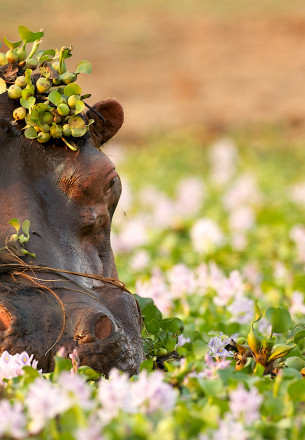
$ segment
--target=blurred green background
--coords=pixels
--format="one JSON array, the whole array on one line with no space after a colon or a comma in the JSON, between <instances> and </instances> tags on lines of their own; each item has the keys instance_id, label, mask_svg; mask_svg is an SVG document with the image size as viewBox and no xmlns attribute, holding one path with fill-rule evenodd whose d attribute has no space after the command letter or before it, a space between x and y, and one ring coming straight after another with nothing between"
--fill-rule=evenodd
<instances>
[{"instance_id":1,"label":"blurred green background","mask_svg":"<svg viewBox=\"0 0 305 440\"><path fill-rule=\"evenodd\" d=\"M92 93L89 103L93 103L105 97L114 96L123 104L126 116L125 125L116 139L134 144L155 134L189 132L200 140L246 129L252 139L263 129L263 139L267 128L280 129L280 136L302 137L304 133L305 107L304 93L305 89L305 6L303 0L260 0L253 2L233 0L140 0L76 0L69 2L64 0L44 1L0 0L1 12L1 34L14 41L18 39L17 27L22 23L34 31L44 28L45 34L42 48L60 47L64 45L73 45L74 55L69 64L70 70L83 58L93 63L93 72L90 76L83 75L79 81L84 91Z\"/></svg>"}]
</instances>

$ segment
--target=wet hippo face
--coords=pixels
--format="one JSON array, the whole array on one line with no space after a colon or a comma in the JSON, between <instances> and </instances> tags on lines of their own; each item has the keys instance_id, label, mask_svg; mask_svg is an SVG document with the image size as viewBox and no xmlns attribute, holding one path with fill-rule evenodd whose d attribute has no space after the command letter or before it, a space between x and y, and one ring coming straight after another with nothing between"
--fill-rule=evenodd
<instances>
[{"instance_id":1,"label":"wet hippo face","mask_svg":"<svg viewBox=\"0 0 305 440\"><path fill-rule=\"evenodd\" d=\"M141 329L140 316L136 302L133 297L120 286L119 282L105 280L101 277L118 279L110 242L111 220L121 192L121 183L112 161L96 147L114 135L123 123L123 112L120 104L113 100L103 101L93 108L106 118L106 124L89 112L88 116L96 119L92 133L80 141L78 152L73 152L59 145L43 145L28 140L13 129L8 122L12 112L12 106L5 94L0 96L0 119L3 125L0 134L0 247L5 248L5 242L15 232L8 222L13 218L18 218L21 222L27 219L31 221L31 237L25 248L36 255L35 260L30 256L20 258L5 251L0 252L0 349L14 352L25 350L35 355L42 369L51 370L53 354L64 344L70 351L78 344L81 362L107 374L112 367L117 367L132 374L137 372L143 356L140 333ZM25 270L10 265L22 261L31 266L42 266L46 269Z\"/></svg>"}]
</instances>

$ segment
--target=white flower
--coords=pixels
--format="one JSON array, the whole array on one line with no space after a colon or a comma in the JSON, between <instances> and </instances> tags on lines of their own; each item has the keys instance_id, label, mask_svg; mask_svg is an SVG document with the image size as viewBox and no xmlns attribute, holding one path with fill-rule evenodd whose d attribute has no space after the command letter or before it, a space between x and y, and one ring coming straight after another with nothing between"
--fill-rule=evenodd
<instances>
[{"instance_id":1,"label":"white flower","mask_svg":"<svg viewBox=\"0 0 305 440\"><path fill-rule=\"evenodd\" d=\"M212 220L207 218L202 218L197 221L193 226L190 232L191 239L194 249L198 252L202 254L210 254L223 245L224 239L223 235L220 229L216 223Z\"/></svg>"},{"instance_id":2,"label":"white flower","mask_svg":"<svg viewBox=\"0 0 305 440\"><path fill-rule=\"evenodd\" d=\"M231 212L229 218L229 225L231 230L236 231L240 231L244 232L249 230L254 226L255 220L254 214L252 209L250 207L246 206L240 206L232 211Z\"/></svg>"},{"instance_id":3,"label":"white flower","mask_svg":"<svg viewBox=\"0 0 305 440\"><path fill-rule=\"evenodd\" d=\"M25 431L26 423L26 417L23 410L22 404L19 402L12 404L7 400L4 399L0 401L0 438L12 438L21 439L26 437L27 435Z\"/></svg>"},{"instance_id":4,"label":"white flower","mask_svg":"<svg viewBox=\"0 0 305 440\"><path fill-rule=\"evenodd\" d=\"M235 145L231 139L221 139L214 143L209 151L209 155L211 166L211 178L214 184L218 186L223 185L231 179L235 171L238 158L237 150Z\"/></svg>"},{"instance_id":5,"label":"white flower","mask_svg":"<svg viewBox=\"0 0 305 440\"><path fill-rule=\"evenodd\" d=\"M246 324L251 322L253 315L253 301L246 297L241 297L243 298L238 298L233 301L228 307L228 311L230 312L232 317L230 321L237 322L240 324Z\"/></svg>"},{"instance_id":6,"label":"white flower","mask_svg":"<svg viewBox=\"0 0 305 440\"><path fill-rule=\"evenodd\" d=\"M135 271L140 271L144 270L148 266L150 258L148 252L144 250L140 250L135 253L130 262L130 267Z\"/></svg>"},{"instance_id":7,"label":"white flower","mask_svg":"<svg viewBox=\"0 0 305 440\"><path fill-rule=\"evenodd\" d=\"M127 221L124 225L121 231L117 236L113 235L112 244L116 251L124 252L128 252L134 249L139 246L146 244L148 238L147 234L147 230L146 221L144 217L139 216Z\"/></svg>"},{"instance_id":8,"label":"white flower","mask_svg":"<svg viewBox=\"0 0 305 440\"><path fill-rule=\"evenodd\" d=\"M296 203L297 205L302 204L300 205L305 205L305 182L300 182L291 187L289 193L290 191L290 196L292 201Z\"/></svg>"},{"instance_id":9,"label":"white flower","mask_svg":"<svg viewBox=\"0 0 305 440\"><path fill-rule=\"evenodd\" d=\"M31 421L29 427L29 433L36 434L43 429L47 421L64 412L72 405L66 393L59 386L48 381L42 378L38 378L30 385L28 394L27 395L25 401Z\"/></svg>"},{"instance_id":10,"label":"white flower","mask_svg":"<svg viewBox=\"0 0 305 440\"><path fill-rule=\"evenodd\" d=\"M257 187L256 180L252 175L248 174L244 174L235 181L231 187L224 196L223 203L227 210L232 211L232 210L242 206L255 205L259 204L261 200L261 195Z\"/></svg>"},{"instance_id":11,"label":"white flower","mask_svg":"<svg viewBox=\"0 0 305 440\"><path fill-rule=\"evenodd\" d=\"M140 296L145 297L152 298L159 309L163 313L169 312L172 307L172 301L171 294L166 284L165 280L161 271L157 268L155 268L150 279L144 282L138 280L136 283L136 291Z\"/></svg>"},{"instance_id":12,"label":"white flower","mask_svg":"<svg viewBox=\"0 0 305 440\"><path fill-rule=\"evenodd\" d=\"M129 379L127 374L120 374L118 370L112 369L109 376L109 380L103 379L99 380L98 392L98 396L103 408L100 414L102 419L105 421L109 421L110 420L118 415L120 410L123 410L124 412L131 413L135 412L135 409L130 399L130 384Z\"/></svg>"},{"instance_id":13,"label":"white flower","mask_svg":"<svg viewBox=\"0 0 305 440\"><path fill-rule=\"evenodd\" d=\"M305 314L304 293L303 293L299 291L294 291L292 295L291 301L291 305L289 311L292 316L293 317L295 317L297 315L305 315Z\"/></svg>"},{"instance_id":14,"label":"white flower","mask_svg":"<svg viewBox=\"0 0 305 440\"><path fill-rule=\"evenodd\" d=\"M296 225L291 229L290 234L290 238L295 242L297 253L297 257L298 261L304 263L305 261L305 230L304 226L300 225Z\"/></svg>"},{"instance_id":15,"label":"white flower","mask_svg":"<svg viewBox=\"0 0 305 440\"><path fill-rule=\"evenodd\" d=\"M139 379L131 384L131 399L134 406L141 412L147 414L152 414L156 412L165 412L170 411L175 407L177 396L177 391L170 385L163 381L164 375L158 371L148 375L146 371L144 371L139 375Z\"/></svg>"},{"instance_id":16,"label":"white flower","mask_svg":"<svg viewBox=\"0 0 305 440\"><path fill-rule=\"evenodd\" d=\"M217 431L214 431L211 440L246 440L249 438L249 434L241 423L232 419L229 415L223 420L221 420Z\"/></svg>"},{"instance_id":17,"label":"white flower","mask_svg":"<svg viewBox=\"0 0 305 440\"><path fill-rule=\"evenodd\" d=\"M256 388L251 388L249 392L245 389L243 384L239 384L237 388L229 393L230 401L229 405L232 416L235 419L241 419L245 425L250 426L261 417L260 416L259 409L263 401L263 397L259 393Z\"/></svg>"},{"instance_id":18,"label":"white flower","mask_svg":"<svg viewBox=\"0 0 305 440\"><path fill-rule=\"evenodd\" d=\"M85 380L81 376L67 372L62 372L59 377L58 382L60 386L62 391L67 393L66 394L70 402L71 406L78 405L84 409L88 409L92 408L93 403L90 399L91 395L91 391Z\"/></svg>"},{"instance_id":19,"label":"white flower","mask_svg":"<svg viewBox=\"0 0 305 440\"><path fill-rule=\"evenodd\" d=\"M214 303L218 306L223 306L228 304L232 298L239 298L243 296L244 292L244 286L242 278L239 271L235 270L230 273L229 278L225 278L220 286L217 291L217 296L214 297Z\"/></svg>"},{"instance_id":20,"label":"white flower","mask_svg":"<svg viewBox=\"0 0 305 440\"><path fill-rule=\"evenodd\" d=\"M167 272L167 276L170 284L170 289L172 293L174 298L178 298L185 294L193 294L196 290L196 284L194 274L185 264L181 263L176 265L175 265Z\"/></svg>"},{"instance_id":21,"label":"white flower","mask_svg":"<svg viewBox=\"0 0 305 440\"><path fill-rule=\"evenodd\" d=\"M203 181L196 177L190 177L181 180L177 186L176 191L176 198L174 206L176 214L177 215L183 218L188 218L196 215L199 211L203 202L204 196L204 186Z\"/></svg>"}]
</instances>

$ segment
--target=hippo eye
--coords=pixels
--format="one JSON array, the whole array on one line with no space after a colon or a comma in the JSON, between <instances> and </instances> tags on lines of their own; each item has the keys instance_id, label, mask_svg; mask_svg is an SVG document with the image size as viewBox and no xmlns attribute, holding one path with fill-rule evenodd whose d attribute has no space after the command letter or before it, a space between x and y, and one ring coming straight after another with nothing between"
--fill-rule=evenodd
<instances>
[{"instance_id":1,"label":"hippo eye","mask_svg":"<svg viewBox=\"0 0 305 440\"><path fill-rule=\"evenodd\" d=\"M112 179L110 181L106 186L104 190L104 192L105 194L109 192L110 192L110 191L114 186L115 185L117 180L117 176Z\"/></svg>"}]
</instances>

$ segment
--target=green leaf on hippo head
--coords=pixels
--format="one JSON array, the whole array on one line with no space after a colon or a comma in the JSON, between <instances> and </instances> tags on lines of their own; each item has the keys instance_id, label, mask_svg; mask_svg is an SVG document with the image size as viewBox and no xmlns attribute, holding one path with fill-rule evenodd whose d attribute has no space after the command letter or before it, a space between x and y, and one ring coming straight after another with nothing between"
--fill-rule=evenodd
<instances>
[{"instance_id":1,"label":"green leaf on hippo head","mask_svg":"<svg viewBox=\"0 0 305 440\"><path fill-rule=\"evenodd\" d=\"M39 104L34 105L31 111L31 115L30 116L32 121L36 123L36 124L40 124L42 121L42 116L44 112L49 110L49 106L43 103L39 103Z\"/></svg>"},{"instance_id":2,"label":"green leaf on hippo head","mask_svg":"<svg viewBox=\"0 0 305 440\"><path fill-rule=\"evenodd\" d=\"M20 103L24 108L29 109L35 104L36 100L37 99L33 96L29 96L27 99L21 98L20 99Z\"/></svg>"},{"instance_id":3,"label":"green leaf on hippo head","mask_svg":"<svg viewBox=\"0 0 305 440\"><path fill-rule=\"evenodd\" d=\"M87 128L85 127L81 128L71 128L71 133L73 137L80 137L84 136L87 131Z\"/></svg>"},{"instance_id":4,"label":"green leaf on hippo head","mask_svg":"<svg viewBox=\"0 0 305 440\"><path fill-rule=\"evenodd\" d=\"M44 34L45 33L41 31L39 32L35 32L35 33L31 31L25 26L20 25L18 28L18 31L21 39L24 43L28 43L33 42L40 39Z\"/></svg>"},{"instance_id":5,"label":"green leaf on hippo head","mask_svg":"<svg viewBox=\"0 0 305 440\"><path fill-rule=\"evenodd\" d=\"M73 142L69 142L66 138L63 137L61 138L66 145L73 151L77 151L78 149L78 148Z\"/></svg>"},{"instance_id":6,"label":"green leaf on hippo head","mask_svg":"<svg viewBox=\"0 0 305 440\"><path fill-rule=\"evenodd\" d=\"M73 116L69 118L68 123L71 129L78 128L83 128L85 127L85 123L83 119L79 116Z\"/></svg>"},{"instance_id":7,"label":"green leaf on hippo head","mask_svg":"<svg viewBox=\"0 0 305 440\"><path fill-rule=\"evenodd\" d=\"M85 73L90 74L92 71L92 67L91 63L85 60L81 61L80 61L77 67L76 71L77 75L79 73Z\"/></svg>"},{"instance_id":8,"label":"green leaf on hippo head","mask_svg":"<svg viewBox=\"0 0 305 440\"><path fill-rule=\"evenodd\" d=\"M61 94L59 92L55 91L51 92L48 96L49 101L55 105L56 106L58 106L60 104L61 98Z\"/></svg>"},{"instance_id":9,"label":"green leaf on hippo head","mask_svg":"<svg viewBox=\"0 0 305 440\"><path fill-rule=\"evenodd\" d=\"M72 96L73 95L80 95L81 93L81 89L79 85L75 83L69 83L64 89L64 95L68 97Z\"/></svg>"},{"instance_id":10,"label":"green leaf on hippo head","mask_svg":"<svg viewBox=\"0 0 305 440\"><path fill-rule=\"evenodd\" d=\"M287 309L283 307L278 307L276 308L269 308L266 312L266 318L270 323L272 327L272 332L279 333L284 333L288 331L291 326L292 322L291 317Z\"/></svg>"},{"instance_id":11,"label":"green leaf on hippo head","mask_svg":"<svg viewBox=\"0 0 305 440\"><path fill-rule=\"evenodd\" d=\"M8 47L12 50L18 47L19 47L22 42L21 40L16 42L13 42L9 40L4 36L3 35L3 40L7 47Z\"/></svg>"},{"instance_id":12,"label":"green leaf on hippo head","mask_svg":"<svg viewBox=\"0 0 305 440\"><path fill-rule=\"evenodd\" d=\"M7 88L6 83L4 80L5 79L0 78L0 95L6 92Z\"/></svg>"},{"instance_id":13,"label":"green leaf on hippo head","mask_svg":"<svg viewBox=\"0 0 305 440\"><path fill-rule=\"evenodd\" d=\"M79 114L80 113L84 110L85 106L84 102L80 100L77 100L75 103L75 115Z\"/></svg>"},{"instance_id":14,"label":"green leaf on hippo head","mask_svg":"<svg viewBox=\"0 0 305 440\"><path fill-rule=\"evenodd\" d=\"M10 220L9 223L11 225L14 227L17 233L17 235L20 228L20 223L18 219L16 218L14 218Z\"/></svg>"},{"instance_id":15,"label":"green leaf on hippo head","mask_svg":"<svg viewBox=\"0 0 305 440\"><path fill-rule=\"evenodd\" d=\"M91 94L86 94L81 96L81 100L83 100L91 97Z\"/></svg>"},{"instance_id":16,"label":"green leaf on hippo head","mask_svg":"<svg viewBox=\"0 0 305 440\"><path fill-rule=\"evenodd\" d=\"M52 61L55 56L55 50L51 49L47 49L49 50L42 50L37 52L36 55L37 58L39 63L41 63L45 61Z\"/></svg>"},{"instance_id":17,"label":"green leaf on hippo head","mask_svg":"<svg viewBox=\"0 0 305 440\"><path fill-rule=\"evenodd\" d=\"M44 78L54 79L59 77L59 75L58 73L49 62L48 63L46 59L40 64L39 68L42 76L46 77Z\"/></svg>"},{"instance_id":18,"label":"green leaf on hippo head","mask_svg":"<svg viewBox=\"0 0 305 440\"><path fill-rule=\"evenodd\" d=\"M22 229L23 233L27 236L29 236L29 232L31 223L30 222L29 220L25 220L22 225Z\"/></svg>"},{"instance_id":19,"label":"green leaf on hippo head","mask_svg":"<svg viewBox=\"0 0 305 440\"><path fill-rule=\"evenodd\" d=\"M26 129L24 133L25 137L27 137L29 139L36 139L37 137L37 133L35 129L33 128L35 127L30 127Z\"/></svg>"}]
</instances>

